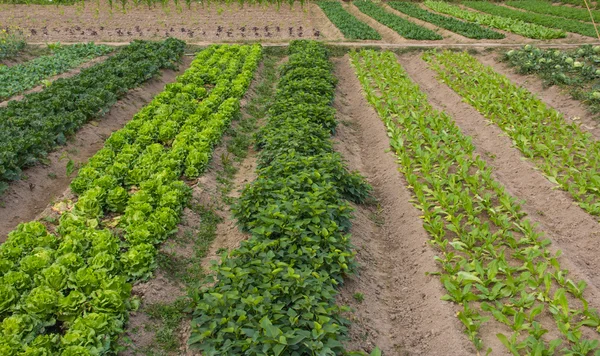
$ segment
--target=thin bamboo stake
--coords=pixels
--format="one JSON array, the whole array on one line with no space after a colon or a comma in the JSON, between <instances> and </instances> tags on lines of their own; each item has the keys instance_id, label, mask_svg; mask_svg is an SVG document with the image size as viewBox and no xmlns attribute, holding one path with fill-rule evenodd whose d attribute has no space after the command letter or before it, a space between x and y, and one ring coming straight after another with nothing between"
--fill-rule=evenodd
<instances>
[{"instance_id":1,"label":"thin bamboo stake","mask_svg":"<svg viewBox=\"0 0 600 356\"><path fill-rule=\"evenodd\" d=\"M587 0L584 0L584 2L589 13L590 17L595 29L598 38L600 41L600 34L598 30L597 26L594 20L593 15L589 6Z\"/></svg>"}]
</instances>

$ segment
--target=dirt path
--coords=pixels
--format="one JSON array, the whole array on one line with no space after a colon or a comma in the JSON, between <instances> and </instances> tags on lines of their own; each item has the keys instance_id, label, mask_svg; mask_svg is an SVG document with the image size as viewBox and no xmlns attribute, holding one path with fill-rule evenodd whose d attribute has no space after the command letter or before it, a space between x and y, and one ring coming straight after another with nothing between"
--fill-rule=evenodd
<instances>
[{"instance_id":1,"label":"dirt path","mask_svg":"<svg viewBox=\"0 0 600 356\"><path fill-rule=\"evenodd\" d=\"M148 81L141 86L128 92L125 96L112 106L108 113L98 120L87 123L70 139L68 144L59 148L48 155L46 164L33 166L23 171L27 179L13 182L0 199L0 242L4 242L8 233L16 227L19 223L33 220L57 197L62 196L67 189L73 177L65 175L67 162L71 159L76 165L84 163L100 149L111 133L121 128L146 104L157 94L163 90L165 85L171 82L188 67L193 58L184 56L183 62L178 71L163 70L160 75Z\"/></svg>"},{"instance_id":2,"label":"dirt path","mask_svg":"<svg viewBox=\"0 0 600 356\"><path fill-rule=\"evenodd\" d=\"M475 350L462 332L462 326L454 316L455 310L453 305L439 299L445 294L438 279L425 274L437 270L434 260L434 252L427 244L429 238L422 226L418 211L410 203L411 196L401 175L397 170L395 156L387 152L389 143L386 131L379 118L363 97L360 85L347 56L335 60L338 83L334 105L338 111L339 126L336 136L336 149L349 163L350 169L360 171L374 188L374 196L379 200L379 207L358 206L351 230L353 243L356 247L358 261L361 266L357 275L346 281L341 291L340 303L349 305L356 310L351 316L350 341L347 345L348 350L359 349L369 351L376 345L387 355L462 355L475 354ZM365 297L361 304L353 295L359 292Z\"/></svg>"},{"instance_id":3,"label":"dirt path","mask_svg":"<svg viewBox=\"0 0 600 356\"><path fill-rule=\"evenodd\" d=\"M51 83L58 79L63 78L68 78L74 76L78 74L84 69L88 68L96 64L104 61L112 55L106 55L104 56L96 57L84 63L79 66L61 74L44 79L48 82ZM45 88L45 84L41 84L24 92L21 94L15 95L3 101L0 101L0 107L6 107L9 101L18 100L22 100L25 95L41 91Z\"/></svg>"},{"instance_id":4,"label":"dirt path","mask_svg":"<svg viewBox=\"0 0 600 356\"><path fill-rule=\"evenodd\" d=\"M595 136L596 139L600 139L600 124L595 115L591 113L581 101L572 98L570 94L564 89L556 85L549 87L545 87L542 80L536 74L527 75L523 75L516 73L516 68L512 68L505 62L501 62L497 59L501 57L503 52L498 53L492 53L480 54L476 56L479 61L486 65L491 67L497 72L507 77L514 83L523 87L534 94L547 105L562 113L569 123L579 123L581 128Z\"/></svg>"},{"instance_id":5,"label":"dirt path","mask_svg":"<svg viewBox=\"0 0 600 356\"><path fill-rule=\"evenodd\" d=\"M600 245L598 241L600 234L600 226L593 217L574 204L572 198L565 192L556 189L534 166L530 161L524 160L520 152L512 146L512 142L499 127L490 123L472 107L462 101L461 97L445 85L437 81L435 74L420 57L420 53L402 55L399 60L410 76L427 95L432 106L449 114L464 133L472 138L478 154L493 168L493 175L496 180L502 183L510 194L519 199L525 199L522 208L532 222L539 224L539 230L544 231L546 237L552 241L551 250L561 249L564 255L559 259L562 267L569 270L570 278L586 280L589 286L586 291L590 304L600 305L600 276L597 272L600 268L600 261L597 257L600 253Z\"/></svg>"}]
</instances>

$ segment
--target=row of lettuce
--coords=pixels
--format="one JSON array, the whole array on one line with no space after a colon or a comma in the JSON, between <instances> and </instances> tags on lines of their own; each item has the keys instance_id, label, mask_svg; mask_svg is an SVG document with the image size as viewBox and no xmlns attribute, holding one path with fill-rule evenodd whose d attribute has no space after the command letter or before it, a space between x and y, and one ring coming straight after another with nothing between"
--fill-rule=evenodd
<instances>
[{"instance_id":1,"label":"row of lettuce","mask_svg":"<svg viewBox=\"0 0 600 356\"><path fill-rule=\"evenodd\" d=\"M105 145L80 171L71 186L77 196L76 203L61 215L56 226L33 222L21 224L0 248L0 355L97 355L115 352L115 340L122 331L130 309L135 307L135 300L131 299L131 283L150 277L156 265L156 246L174 232L190 195L190 188L180 179L196 177L206 168L213 149L230 123L239 113L240 100L252 79L262 54L261 46L222 45L209 47L198 54L189 69L145 107L122 129L110 136ZM160 46L179 43L170 41ZM179 47L170 48L176 54ZM146 55L152 57L156 49ZM145 47L154 45L138 44Z\"/></svg>"},{"instance_id":2,"label":"row of lettuce","mask_svg":"<svg viewBox=\"0 0 600 356\"><path fill-rule=\"evenodd\" d=\"M431 236L431 243L440 252L436 258L441 268L440 280L448 293L442 298L460 305L457 317L464 325L466 333L479 351L491 353L490 345L499 341L514 355L528 354L543 355L557 354L588 355L599 350L597 329L600 325L600 314L590 306L585 294L586 282L571 279L559 262L560 252L554 253L543 235L525 215L519 204L494 177L488 163L476 154L470 138L462 133L450 116L433 108L428 102L427 97L409 77L392 52L377 52L369 50L351 54L351 58L367 99L379 114L388 132L391 145L399 160L399 167L415 197L415 206L422 211L423 226ZM452 77L444 76L446 82L479 110L483 104L492 110L503 108L500 114L486 117L497 123L503 115L510 119L520 117L520 122L512 122L508 135L531 117L530 113L539 112L540 106L528 107L528 113L514 113L510 110L525 99L521 90L504 81L493 81L489 70L482 70L467 53L439 52L431 51L423 57L439 72L453 72ZM545 111L538 116L553 119L550 112ZM492 99L479 95L496 93ZM535 134L523 135L519 135L535 140Z\"/></svg>"},{"instance_id":3,"label":"row of lettuce","mask_svg":"<svg viewBox=\"0 0 600 356\"><path fill-rule=\"evenodd\" d=\"M122 96L130 89L136 87L151 78L164 68L175 68L175 63L181 58L185 45L183 41L171 39L160 42L135 41L106 60L82 71L75 76L58 79L42 91L26 95L24 99L9 101L7 106L0 108L0 186L7 184L5 182L21 178L21 168L33 165L45 157L56 145L64 143L69 135L73 134L86 122L103 114Z\"/></svg>"},{"instance_id":4,"label":"row of lettuce","mask_svg":"<svg viewBox=\"0 0 600 356\"><path fill-rule=\"evenodd\" d=\"M113 49L104 45L96 45L92 43L65 46L58 44L49 46L53 54L38 57L27 62L9 67L5 66L0 68L0 100L4 100L40 84L46 78L63 73L91 59L110 53Z\"/></svg>"},{"instance_id":5,"label":"row of lettuce","mask_svg":"<svg viewBox=\"0 0 600 356\"><path fill-rule=\"evenodd\" d=\"M256 180L244 188L234 211L242 228L251 233L251 238L241 243L240 247L222 256L221 263L214 267L216 281L203 291L196 305L189 344L201 350L203 355L284 355L335 355L344 353L340 340L346 329L339 307L335 305L336 288L356 266L348 235L351 208L347 200L363 202L371 189L357 173L348 173L340 155L335 153L330 136L336 128L335 111L331 106L336 82L325 46L319 42L295 41L290 44L288 62L282 66L280 80L267 123L257 136L257 143L260 148Z\"/></svg>"}]
</instances>

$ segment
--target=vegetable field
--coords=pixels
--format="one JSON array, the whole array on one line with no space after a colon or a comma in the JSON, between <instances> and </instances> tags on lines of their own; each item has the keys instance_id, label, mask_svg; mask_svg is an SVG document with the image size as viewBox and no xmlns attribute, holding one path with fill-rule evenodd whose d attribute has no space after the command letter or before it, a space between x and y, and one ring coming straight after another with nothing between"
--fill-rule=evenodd
<instances>
[{"instance_id":1,"label":"vegetable field","mask_svg":"<svg viewBox=\"0 0 600 356\"><path fill-rule=\"evenodd\" d=\"M0 0L0 355L190 355L332 355L355 356L404 355L600 355L600 84L600 40L595 28L599 10L576 1L519 0L503 2L388 1L248 2L91 2L37 0L33 3Z\"/></svg>"}]
</instances>

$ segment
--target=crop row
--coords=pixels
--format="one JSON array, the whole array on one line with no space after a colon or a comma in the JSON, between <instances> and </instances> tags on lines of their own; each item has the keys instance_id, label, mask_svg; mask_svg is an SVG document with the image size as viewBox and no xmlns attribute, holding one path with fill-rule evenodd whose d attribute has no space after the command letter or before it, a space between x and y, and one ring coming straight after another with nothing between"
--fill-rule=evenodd
<instances>
[{"instance_id":1,"label":"crop row","mask_svg":"<svg viewBox=\"0 0 600 356\"><path fill-rule=\"evenodd\" d=\"M321 1L317 3L329 19L342 33L346 39L357 39L366 40L370 39L375 40L380 40L381 38L380 34L375 30L363 22L359 20L343 8L342 3L335 1Z\"/></svg>"},{"instance_id":2,"label":"crop row","mask_svg":"<svg viewBox=\"0 0 600 356\"><path fill-rule=\"evenodd\" d=\"M433 24L437 26L462 35L468 38L481 39L501 39L505 37L505 35L473 23L465 22L454 18L436 14L421 8L416 4L405 2L394 1L387 3L390 7L407 15Z\"/></svg>"},{"instance_id":3,"label":"crop row","mask_svg":"<svg viewBox=\"0 0 600 356\"><path fill-rule=\"evenodd\" d=\"M440 251L436 259L442 271L439 278L448 293L442 298L462 306L456 317L465 325L465 331L476 347L490 352L480 330L489 326L484 335L496 334L500 341L515 355L524 354L548 355L560 352L585 355L598 349L598 341L582 336L584 332L596 333L594 329L600 325L600 316L590 308L584 294L586 284L568 279L566 270L561 269L557 254L550 253L549 244L524 215L519 205L492 176L492 170L475 152L471 139L463 134L446 113L437 111L428 103L427 97L410 79L391 52L362 51L352 54L351 58L368 100L379 114L387 129L391 145L399 160L399 167L416 199L415 206L422 211L423 226L431 236L431 244ZM500 330L510 330L510 334L494 333ZM547 335L560 336L549 340ZM476 86L483 93L488 92Z\"/></svg>"},{"instance_id":4,"label":"crop row","mask_svg":"<svg viewBox=\"0 0 600 356\"><path fill-rule=\"evenodd\" d=\"M576 33L586 36L597 38L596 32L593 25L589 23L583 23L576 21L559 17L528 12L513 9L503 6L481 1L466 1L462 3L471 8L494 15L512 19L524 21L528 23L544 26L550 28L554 28L569 32Z\"/></svg>"},{"instance_id":5,"label":"crop row","mask_svg":"<svg viewBox=\"0 0 600 356\"><path fill-rule=\"evenodd\" d=\"M443 52L427 56L431 67L439 74L440 78L489 120L497 124L513 141L514 145L542 171L548 179L570 193L583 209L596 216L600 215L600 142L596 141L590 133L584 132L576 125L567 123L563 115L548 106L525 89L515 85L507 78L497 73L491 68L483 65L473 57L465 53L455 53Z\"/></svg>"},{"instance_id":6,"label":"crop row","mask_svg":"<svg viewBox=\"0 0 600 356\"><path fill-rule=\"evenodd\" d=\"M403 18L389 12L369 0L360 0L353 3L360 11L376 20L382 24L392 29L404 38L420 40L441 40L442 36L433 31L418 25Z\"/></svg>"},{"instance_id":7,"label":"crop row","mask_svg":"<svg viewBox=\"0 0 600 356\"><path fill-rule=\"evenodd\" d=\"M65 142L67 136L72 135L87 121L104 113L123 95L130 89L136 87L156 74L162 68L173 68L183 53L185 42L174 39L168 39L163 42L152 42L136 41L103 62L83 70L79 74L69 78L62 78L55 81L43 91L26 95L24 99L19 101L10 101L6 108L0 108L0 185L5 181L19 179L21 168L34 164L57 145Z\"/></svg>"},{"instance_id":8,"label":"crop row","mask_svg":"<svg viewBox=\"0 0 600 356\"><path fill-rule=\"evenodd\" d=\"M182 209L188 201L190 190L180 177L184 174L190 177L196 176L205 168L213 148L220 140L230 121L238 115L240 100L249 85L261 56L261 46L212 46L201 52L192 63L189 69L137 114L123 129L113 133L104 146L80 172L71 187L78 195L76 203L65 207L57 225L50 229L39 222L21 224L0 248L0 355L30 354L35 355L99 355L115 352L115 340L121 332L129 311L137 302L131 299L131 282L149 278L156 265L156 246L176 230Z\"/></svg>"},{"instance_id":9,"label":"crop row","mask_svg":"<svg viewBox=\"0 0 600 356\"><path fill-rule=\"evenodd\" d=\"M370 189L358 174L349 174L339 154L335 153L330 136L336 126L335 111L331 106L336 82L325 45L312 41L295 41L290 44L288 62L282 66L280 80L267 123L257 136L260 150L257 180L245 187L234 211L241 227L251 233L251 238L241 243L240 247L223 256L220 264L213 266L217 277L214 285L203 290L196 306L189 343L202 350L203 355L310 355L336 355L344 351L339 340L346 328L335 303L336 287L355 265L348 234L351 208L344 198L359 202L365 199Z\"/></svg>"},{"instance_id":10,"label":"crop row","mask_svg":"<svg viewBox=\"0 0 600 356\"><path fill-rule=\"evenodd\" d=\"M530 38L537 39L547 39L562 38L566 37L565 31L556 30L514 19L471 11L463 9L456 5L449 4L445 2L427 0L423 3L428 7L437 12L449 15L482 25L510 32Z\"/></svg>"},{"instance_id":11,"label":"crop row","mask_svg":"<svg viewBox=\"0 0 600 356\"><path fill-rule=\"evenodd\" d=\"M583 100L593 112L598 112L600 108L600 92L597 87L600 80L600 46L585 45L573 50L545 50L528 45L519 50L508 51L505 56L510 65L516 67L519 73L526 74L535 73L543 79L545 85L562 85L569 89L572 96L576 99Z\"/></svg>"},{"instance_id":12,"label":"crop row","mask_svg":"<svg viewBox=\"0 0 600 356\"><path fill-rule=\"evenodd\" d=\"M32 88L41 83L43 79L65 72L93 58L107 54L111 52L112 48L102 45L96 45L92 43L86 44L77 44L68 46L54 45L50 45L54 54L38 57L27 62L9 67L0 67L0 100L3 100L16 94Z\"/></svg>"},{"instance_id":13,"label":"crop row","mask_svg":"<svg viewBox=\"0 0 600 356\"><path fill-rule=\"evenodd\" d=\"M560 17L578 20L586 22L591 22L590 14L587 9L562 6L553 6L551 2L536 0L521 0L517 1L509 1L505 3L510 6L537 13L557 16ZM600 12L596 11L592 11L593 18L596 22L600 22Z\"/></svg>"}]
</instances>

